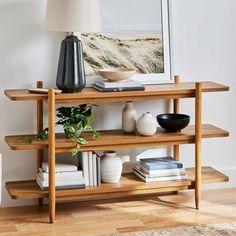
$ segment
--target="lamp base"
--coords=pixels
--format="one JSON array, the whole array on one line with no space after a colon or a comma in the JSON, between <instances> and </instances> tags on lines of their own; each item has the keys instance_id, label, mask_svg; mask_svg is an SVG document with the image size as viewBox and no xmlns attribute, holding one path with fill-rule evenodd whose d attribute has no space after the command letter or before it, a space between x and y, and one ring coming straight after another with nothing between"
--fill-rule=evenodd
<instances>
[{"instance_id":1,"label":"lamp base","mask_svg":"<svg viewBox=\"0 0 236 236\"><path fill-rule=\"evenodd\" d=\"M56 84L59 89L64 93L76 93L81 91L86 85L85 73L84 66L83 53L82 44L78 37L73 35L69 35L62 41L61 45L59 61L58 63L57 78Z\"/></svg>"}]
</instances>

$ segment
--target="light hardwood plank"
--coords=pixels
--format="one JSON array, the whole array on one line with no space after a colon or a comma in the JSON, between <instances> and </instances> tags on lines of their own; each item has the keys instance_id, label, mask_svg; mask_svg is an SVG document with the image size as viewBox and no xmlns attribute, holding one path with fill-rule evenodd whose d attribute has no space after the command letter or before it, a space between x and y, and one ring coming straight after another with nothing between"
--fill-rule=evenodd
<instances>
[{"instance_id":1,"label":"light hardwood plank","mask_svg":"<svg viewBox=\"0 0 236 236\"><path fill-rule=\"evenodd\" d=\"M4 208L0 208L0 219L2 226L1 236L29 236L33 235L38 236L55 235L64 236L85 235L98 236L120 232L130 232L193 225L217 223L228 223L236 221L236 189L223 189L219 190L203 190L201 208L198 212L192 207L194 201L192 192L182 192L177 195L166 195L162 196L154 195L146 197L144 196L134 196L129 198L110 200L69 203L58 204L57 213L57 221L53 224L48 224L47 213L47 206L31 206Z\"/></svg>"},{"instance_id":2,"label":"light hardwood plank","mask_svg":"<svg viewBox=\"0 0 236 236\"><path fill-rule=\"evenodd\" d=\"M194 97L195 83L191 82L189 83L169 84L165 84L146 86L144 91L113 92L106 93L97 91L91 88L85 88L82 92L78 93L68 94L58 94L55 96L56 100L56 103L69 103L73 102L80 103L106 103L126 101L138 101L142 100L165 99L179 98ZM26 89L17 89L15 90L5 90L5 95L10 99L14 101L31 100L48 100L48 94L35 94L31 93ZM203 86L203 92L213 92L228 91L230 87L212 82L206 82L202 82Z\"/></svg>"},{"instance_id":3,"label":"light hardwood plank","mask_svg":"<svg viewBox=\"0 0 236 236\"><path fill-rule=\"evenodd\" d=\"M121 130L101 131L101 138L97 140L93 140L90 134L83 134L83 135L89 143L81 146L81 151L99 150L103 150L120 148L143 147L160 146L164 145L181 144L187 144L195 142L195 132L194 125L190 125L179 133L166 133L163 129L159 128L155 136L146 137L138 135L130 134L124 134ZM32 150L46 148L48 147L48 140L42 141L36 140L35 135L28 134L30 135L5 136L5 140L9 147L13 150ZM202 125L202 138L208 138L225 137L230 136L228 132L212 125L204 124L206 125ZM75 146L75 141L68 139L66 139L64 134L58 134L56 137L56 152L67 152L73 150ZM27 137L34 137L32 143L27 142Z\"/></svg>"}]
</instances>

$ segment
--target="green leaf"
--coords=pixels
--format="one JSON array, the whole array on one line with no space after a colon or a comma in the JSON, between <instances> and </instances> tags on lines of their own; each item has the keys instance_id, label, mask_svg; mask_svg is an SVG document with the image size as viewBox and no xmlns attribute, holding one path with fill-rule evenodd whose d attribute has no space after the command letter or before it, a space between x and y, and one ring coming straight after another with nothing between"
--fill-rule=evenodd
<instances>
[{"instance_id":1,"label":"green leaf","mask_svg":"<svg viewBox=\"0 0 236 236\"><path fill-rule=\"evenodd\" d=\"M77 123L75 128L77 129L75 130L79 130L83 128L82 126L82 122L78 122L80 123Z\"/></svg>"},{"instance_id":2,"label":"green leaf","mask_svg":"<svg viewBox=\"0 0 236 236\"><path fill-rule=\"evenodd\" d=\"M73 134L68 134L68 138L71 139L75 139L75 135Z\"/></svg>"},{"instance_id":3,"label":"green leaf","mask_svg":"<svg viewBox=\"0 0 236 236\"><path fill-rule=\"evenodd\" d=\"M31 144L33 140L33 138L32 137L28 137L26 138L27 142Z\"/></svg>"},{"instance_id":4,"label":"green leaf","mask_svg":"<svg viewBox=\"0 0 236 236\"><path fill-rule=\"evenodd\" d=\"M94 131L94 129L89 125L85 127L84 126L84 131L90 132L88 131Z\"/></svg>"},{"instance_id":5,"label":"green leaf","mask_svg":"<svg viewBox=\"0 0 236 236\"><path fill-rule=\"evenodd\" d=\"M76 147L74 150L73 148L72 155L72 156L76 156L78 152L78 149Z\"/></svg>"},{"instance_id":6,"label":"green leaf","mask_svg":"<svg viewBox=\"0 0 236 236\"><path fill-rule=\"evenodd\" d=\"M46 136L45 138L45 134L46 133L42 132L38 134L37 135L37 139L40 140L45 140Z\"/></svg>"},{"instance_id":7,"label":"green leaf","mask_svg":"<svg viewBox=\"0 0 236 236\"><path fill-rule=\"evenodd\" d=\"M83 144L87 144L87 141L83 138L78 138L77 141L78 143Z\"/></svg>"},{"instance_id":8,"label":"green leaf","mask_svg":"<svg viewBox=\"0 0 236 236\"><path fill-rule=\"evenodd\" d=\"M94 132L93 137L93 139L99 139L100 137L100 133L96 132Z\"/></svg>"},{"instance_id":9,"label":"green leaf","mask_svg":"<svg viewBox=\"0 0 236 236\"><path fill-rule=\"evenodd\" d=\"M75 128L74 127L69 125L65 125L64 128L65 130L71 133L75 133Z\"/></svg>"}]
</instances>

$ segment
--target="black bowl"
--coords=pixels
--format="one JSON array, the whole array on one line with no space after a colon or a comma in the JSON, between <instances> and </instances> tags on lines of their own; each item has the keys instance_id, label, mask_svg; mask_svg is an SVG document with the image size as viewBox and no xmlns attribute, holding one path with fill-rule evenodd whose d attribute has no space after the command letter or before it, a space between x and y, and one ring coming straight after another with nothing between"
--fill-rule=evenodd
<instances>
[{"instance_id":1,"label":"black bowl","mask_svg":"<svg viewBox=\"0 0 236 236\"><path fill-rule=\"evenodd\" d=\"M159 115L156 117L158 122L160 126L166 130L168 132L179 132L189 124L190 120L190 116L184 114L172 113L166 113L168 114L163 114Z\"/></svg>"}]
</instances>

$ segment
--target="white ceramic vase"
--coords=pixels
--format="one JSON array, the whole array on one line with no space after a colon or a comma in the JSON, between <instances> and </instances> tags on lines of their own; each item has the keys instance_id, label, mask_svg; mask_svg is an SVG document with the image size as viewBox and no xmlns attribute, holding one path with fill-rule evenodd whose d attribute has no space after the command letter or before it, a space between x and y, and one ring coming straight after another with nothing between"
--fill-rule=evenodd
<instances>
[{"instance_id":1,"label":"white ceramic vase","mask_svg":"<svg viewBox=\"0 0 236 236\"><path fill-rule=\"evenodd\" d=\"M157 129L157 123L156 119L152 116L150 112L145 112L147 113L143 113L141 117L138 119L137 124L137 130L140 135L147 136L151 136L155 134Z\"/></svg>"},{"instance_id":2,"label":"white ceramic vase","mask_svg":"<svg viewBox=\"0 0 236 236\"><path fill-rule=\"evenodd\" d=\"M122 112L122 128L125 133L131 133L135 132L136 128L137 113L135 108L132 102L126 102L126 104Z\"/></svg>"},{"instance_id":3,"label":"white ceramic vase","mask_svg":"<svg viewBox=\"0 0 236 236\"><path fill-rule=\"evenodd\" d=\"M102 182L107 183L115 183L119 182L122 173L123 163L127 161L127 156L120 156L122 157L117 156L115 151L105 151L103 156L101 158L101 176Z\"/></svg>"}]
</instances>

